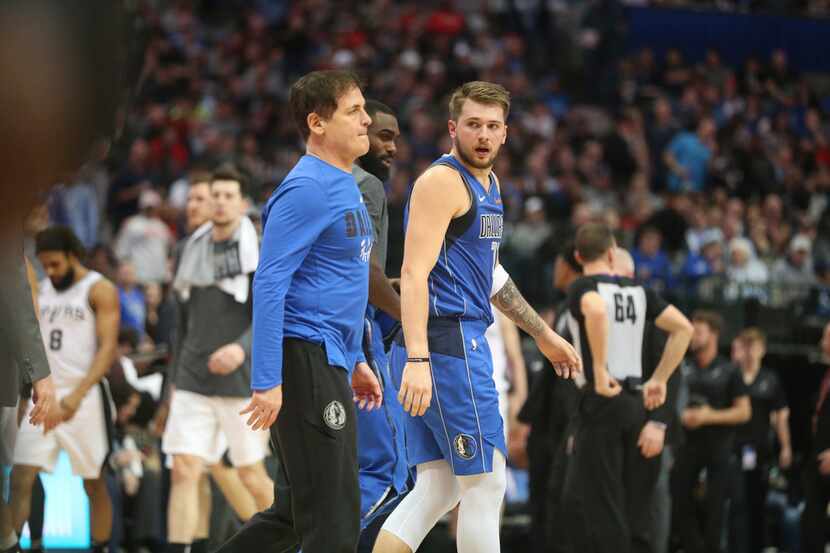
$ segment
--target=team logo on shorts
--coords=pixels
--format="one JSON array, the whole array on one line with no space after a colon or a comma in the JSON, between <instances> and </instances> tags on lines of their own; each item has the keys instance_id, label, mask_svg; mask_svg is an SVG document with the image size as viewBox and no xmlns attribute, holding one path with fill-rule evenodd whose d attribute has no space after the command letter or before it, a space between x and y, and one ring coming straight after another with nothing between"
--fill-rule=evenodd
<instances>
[{"instance_id":1,"label":"team logo on shorts","mask_svg":"<svg viewBox=\"0 0 830 553\"><path fill-rule=\"evenodd\" d=\"M328 404L323 411L323 420L327 426L334 430L340 430L346 425L346 412L341 402L335 400Z\"/></svg>"},{"instance_id":2,"label":"team logo on shorts","mask_svg":"<svg viewBox=\"0 0 830 553\"><path fill-rule=\"evenodd\" d=\"M477 452L477 447L475 439L472 436L464 434L459 434L454 438L453 442L456 453L461 458L465 460L469 460L475 457Z\"/></svg>"}]
</instances>

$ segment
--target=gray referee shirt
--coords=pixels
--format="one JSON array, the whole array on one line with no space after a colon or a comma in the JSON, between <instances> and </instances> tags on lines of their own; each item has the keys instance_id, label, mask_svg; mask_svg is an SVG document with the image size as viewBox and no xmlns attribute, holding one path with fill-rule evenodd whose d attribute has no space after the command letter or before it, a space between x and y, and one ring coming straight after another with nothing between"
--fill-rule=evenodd
<instances>
[{"instance_id":1,"label":"gray referee shirt","mask_svg":"<svg viewBox=\"0 0 830 553\"><path fill-rule=\"evenodd\" d=\"M374 234L374 242L372 254L378 260L380 267L386 268L388 241L388 213L386 196L383 184L377 177L369 173L357 165L353 165L352 172L362 195L373 224Z\"/></svg>"}]
</instances>

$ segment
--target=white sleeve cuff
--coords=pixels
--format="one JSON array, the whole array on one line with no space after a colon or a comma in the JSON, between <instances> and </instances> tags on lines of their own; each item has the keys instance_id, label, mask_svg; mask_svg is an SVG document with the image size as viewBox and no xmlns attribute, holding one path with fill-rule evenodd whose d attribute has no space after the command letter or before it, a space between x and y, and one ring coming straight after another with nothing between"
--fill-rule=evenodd
<instances>
[{"instance_id":1,"label":"white sleeve cuff","mask_svg":"<svg viewBox=\"0 0 830 553\"><path fill-rule=\"evenodd\" d=\"M492 286L490 294L491 298L497 294L505 285L509 279L509 275L506 271L501 264L498 264L495 269L493 273L493 277Z\"/></svg>"}]
</instances>

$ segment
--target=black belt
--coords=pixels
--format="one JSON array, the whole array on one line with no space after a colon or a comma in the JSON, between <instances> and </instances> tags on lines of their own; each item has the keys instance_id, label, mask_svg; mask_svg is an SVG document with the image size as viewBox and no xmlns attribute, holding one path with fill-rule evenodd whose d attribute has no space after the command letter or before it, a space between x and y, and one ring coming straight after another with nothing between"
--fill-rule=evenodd
<instances>
[{"instance_id":1,"label":"black belt","mask_svg":"<svg viewBox=\"0 0 830 553\"><path fill-rule=\"evenodd\" d=\"M629 377L620 381L620 384L624 391L631 393L641 393L643 388L643 379L640 377Z\"/></svg>"}]
</instances>

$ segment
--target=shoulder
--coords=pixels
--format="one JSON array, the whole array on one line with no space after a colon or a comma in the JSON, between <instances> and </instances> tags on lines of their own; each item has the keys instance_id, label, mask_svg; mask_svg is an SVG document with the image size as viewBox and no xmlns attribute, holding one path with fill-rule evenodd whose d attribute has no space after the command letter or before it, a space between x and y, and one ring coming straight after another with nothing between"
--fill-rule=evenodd
<instances>
[{"instance_id":1,"label":"shoulder","mask_svg":"<svg viewBox=\"0 0 830 553\"><path fill-rule=\"evenodd\" d=\"M593 277L583 276L574 281L570 286L568 290L569 296L573 298L579 297L590 291L597 291L597 280Z\"/></svg>"},{"instance_id":2,"label":"shoulder","mask_svg":"<svg viewBox=\"0 0 830 553\"><path fill-rule=\"evenodd\" d=\"M95 281L90 287L89 292L90 302L95 308L108 305L114 305L117 307L120 294L119 289L109 280L101 275L96 273L97 277Z\"/></svg>"},{"instance_id":3,"label":"shoulder","mask_svg":"<svg viewBox=\"0 0 830 553\"><path fill-rule=\"evenodd\" d=\"M458 182L463 184L463 178L457 169L447 164L437 163L428 168L415 182L415 187L422 187L443 186L450 182Z\"/></svg>"},{"instance_id":4,"label":"shoulder","mask_svg":"<svg viewBox=\"0 0 830 553\"><path fill-rule=\"evenodd\" d=\"M379 178L357 165L353 165L353 175L361 192L364 194L380 192L384 191L383 183Z\"/></svg>"}]
</instances>

